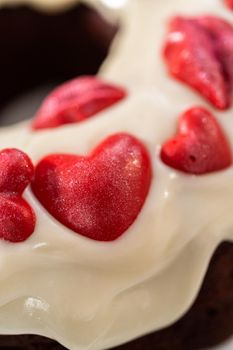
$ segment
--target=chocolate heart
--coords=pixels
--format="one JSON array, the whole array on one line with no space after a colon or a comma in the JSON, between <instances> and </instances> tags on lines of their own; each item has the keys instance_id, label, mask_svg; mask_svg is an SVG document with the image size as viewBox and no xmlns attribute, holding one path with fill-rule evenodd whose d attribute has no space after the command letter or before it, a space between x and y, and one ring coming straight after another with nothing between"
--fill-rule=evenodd
<instances>
[{"instance_id":1,"label":"chocolate heart","mask_svg":"<svg viewBox=\"0 0 233 350\"><path fill-rule=\"evenodd\" d=\"M35 174L35 179L32 185L33 192L44 207L60 222L74 231L82 235L98 241L111 241L116 239L127 230L137 217L143 205L149 190L151 179L151 165L147 151L141 142L129 134L116 134L108 138L96 148L88 157L84 157L75 155L57 154L50 155L42 159L36 167Z\"/></svg>"},{"instance_id":2,"label":"chocolate heart","mask_svg":"<svg viewBox=\"0 0 233 350\"><path fill-rule=\"evenodd\" d=\"M32 180L34 172L34 168L30 160L26 154L16 149L5 149L0 152L0 214L1 212L0 221L0 238L12 242L20 242L25 240L33 233L35 226L35 214L27 202L21 197L23 192Z\"/></svg>"},{"instance_id":3,"label":"chocolate heart","mask_svg":"<svg viewBox=\"0 0 233 350\"><path fill-rule=\"evenodd\" d=\"M68 82L55 89L45 100L36 115L31 127L35 130L49 128L54 128L66 124L79 122L89 118L94 115L120 101L126 96L126 92L122 88L111 85L91 76L78 78Z\"/></svg>"},{"instance_id":4,"label":"chocolate heart","mask_svg":"<svg viewBox=\"0 0 233 350\"><path fill-rule=\"evenodd\" d=\"M204 174L220 170L229 167L232 163L232 158L230 146L223 131L214 117L205 109L196 107L189 110L181 116L178 126L177 136L171 139L164 144L161 151L161 158L165 164L182 171L193 174Z\"/></svg>"},{"instance_id":5,"label":"chocolate heart","mask_svg":"<svg viewBox=\"0 0 233 350\"><path fill-rule=\"evenodd\" d=\"M227 109L231 104L233 100L233 70L232 66L233 58L233 27L221 19L216 17L199 17L193 18L175 17L170 24L170 29L164 51L164 55L171 74L176 78L184 82L196 90L201 94L216 107L220 109Z\"/></svg>"}]
</instances>

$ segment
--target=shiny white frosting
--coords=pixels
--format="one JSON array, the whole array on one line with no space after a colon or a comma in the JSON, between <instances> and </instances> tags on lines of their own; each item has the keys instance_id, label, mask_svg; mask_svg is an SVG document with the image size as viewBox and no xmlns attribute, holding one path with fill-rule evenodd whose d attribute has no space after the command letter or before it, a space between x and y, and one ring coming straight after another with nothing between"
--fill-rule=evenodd
<instances>
[{"instance_id":1,"label":"shiny white frosting","mask_svg":"<svg viewBox=\"0 0 233 350\"><path fill-rule=\"evenodd\" d=\"M69 125L48 131L32 132L26 122L0 131L0 148L17 147L28 153L35 163L45 155L52 152L86 154L108 135L121 131L129 132L144 142L150 154L154 175L149 195L137 220L121 238L111 243L96 242L80 236L63 226L47 213L28 188L25 197L37 213L37 224L35 232L26 242L19 244L0 243L0 333L7 334L34 333L54 338L71 350L102 350L122 343L144 334L170 325L185 313L193 302L201 286L207 267L215 249L224 240L233 241L233 168L203 176L193 176L180 173L164 165L159 158L160 145L175 133L178 116L186 109L194 105L210 106L198 95L168 76L161 55L161 49L168 19L175 14L197 15L205 13L218 15L233 22L232 14L224 6L221 0L128 0L121 17L122 27L108 58L99 74L108 80L125 86L129 92L129 98L83 123ZM213 111L228 137L233 149L233 120L232 109L226 112Z\"/></svg>"}]
</instances>

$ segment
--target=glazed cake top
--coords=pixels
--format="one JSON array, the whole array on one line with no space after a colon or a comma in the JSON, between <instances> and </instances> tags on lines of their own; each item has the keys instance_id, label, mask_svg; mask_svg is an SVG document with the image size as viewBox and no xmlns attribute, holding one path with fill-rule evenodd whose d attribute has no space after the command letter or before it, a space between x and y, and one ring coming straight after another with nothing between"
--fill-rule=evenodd
<instances>
[{"instance_id":1,"label":"glazed cake top","mask_svg":"<svg viewBox=\"0 0 233 350\"><path fill-rule=\"evenodd\" d=\"M54 153L86 155L111 135L123 132L134 136L146 147L151 164L151 179L148 194L137 218L119 238L110 242L97 241L78 234L61 223L49 214L29 187L23 195L35 212L37 220L34 233L21 244L0 243L1 256L0 275L1 282L0 297L0 332L4 334L35 333L54 338L71 350L87 349L96 350L112 347L144 334L170 325L184 314L195 299L214 251L221 241L233 240L233 221L232 217L233 197L233 166L202 175L194 175L185 173L165 164L160 157L161 149L166 141L175 135L179 116L194 106L205 108L213 115L229 143L232 152L233 127L232 110L220 111L212 106L200 95L168 75L162 52L167 31L167 24L174 15L186 16L215 15L232 24L232 14L221 0L177 0L173 2L169 0L128 0L121 13L121 29L114 43L108 58L99 72L99 78L126 89L128 95L118 103L84 122L37 131L31 129L31 123L23 123L0 130L0 149L17 147L27 153L35 164L48 155ZM37 0L41 6L43 0Z\"/></svg>"}]
</instances>

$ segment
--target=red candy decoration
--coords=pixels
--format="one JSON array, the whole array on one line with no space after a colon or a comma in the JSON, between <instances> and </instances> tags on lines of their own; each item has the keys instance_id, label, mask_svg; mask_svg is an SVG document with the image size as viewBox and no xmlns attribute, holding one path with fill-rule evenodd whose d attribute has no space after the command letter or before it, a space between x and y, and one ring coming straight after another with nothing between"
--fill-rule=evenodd
<instances>
[{"instance_id":1,"label":"red candy decoration","mask_svg":"<svg viewBox=\"0 0 233 350\"><path fill-rule=\"evenodd\" d=\"M109 107L123 99L126 95L126 93L122 88L111 85L91 76L88 76L75 79L62 85L53 91L45 100L36 115L31 127L35 130L50 128L55 128L65 124L80 122L93 116L99 112Z\"/></svg>"},{"instance_id":2,"label":"red candy decoration","mask_svg":"<svg viewBox=\"0 0 233 350\"><path fill-rule=\"evenodd\" d=\"M22 193L32 180L34 173L34 168L28 156L24 153L15 149L5 149L0 152L0 238L7 241L14 242L21 242L27 239L34 231L36 221L34 212L26 201L22 197Z\"/></svg>"},{"instance_id":3,"label":"red candy decoration","mask_svg":"<svg viewBox=\"0 0 233 350\"><path fill-rule=\"evenodd\" d=\"M225 0L226 5L231 9L233 9L233 0Z\"/></svg>"},{"instance_id":4,"label":"red candy decoration","mask_svg":"<svg viewBox=\"0 0 233 350\"><path fill-rule=\"evenodd\" d=\"M33 192L45 208L60 222L74 231L82 235L98 241L113 241L123 234L132 224L140 212L148 193L151 180L151 166L148 154L144 146L135 138L127 134L116 134L108 138L96 148L86 157L74 155L58 154L52 154L42 159L37 166L35 172L35 179L32 185Z\"/></svg>"},{"instance_id":5,"label":"red candy decoration","mask_svg":"<svg viewBox=\"0 0 233 350\"><path fill-rule=\"evenodd\" d=\"M206 109L196 107L189 110L181 116L179 121L177 135L164 144L161 151L161 158L164 163L171 167L187 173L200 175L221 170L229 167L232 163L231 149L224 133L217 121Z\"/></svg>"},{"instance_id":6,"label":"red candy decoration","mask_svg":"<svg viewBox=\"0 0 233 350\"><path fill-rule=\"evenodd\" d=\"M233 27L222 19L208 16L209 17L198 17L194 18L174 17L170 23L170 29L164 50L164 56L172 76L181 81L189 85L201 94L216 107L223 110L229 108L233 100Z\"/></svg>"}]
</instances>

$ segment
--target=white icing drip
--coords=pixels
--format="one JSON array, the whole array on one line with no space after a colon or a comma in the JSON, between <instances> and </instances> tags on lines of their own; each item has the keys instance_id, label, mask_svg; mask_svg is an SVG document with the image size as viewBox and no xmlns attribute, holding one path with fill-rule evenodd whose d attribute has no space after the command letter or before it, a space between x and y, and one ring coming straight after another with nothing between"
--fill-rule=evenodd
<instances>
[{"instance_id":1,"label":"white icing drip","mask_svg":"<svg viewBox=\"0 0 233 350\"><path fill-rule=\"evenodd\" d=\"M114 346L135 337L171 324L187 311L197 294L210 259L216 247L224 240L233 240L233 168L212 174L197 177L179 173L165 166L160 160L158 154L162 143L174 134L178 117L183 110L197 104L210 107L195 93L168 77L161 56L161 51L167 20L176 13L191 14L207 13L220 15L232 21L232 16L219 0L162 0L131 0L125 8L122 19L122 30L107 61L100 72L101 76L128 87L129 98L86 122L32 134L26 123L0 131L0 148L17 147L27 152L35 163L46 154L56 152L86 154L108 135L120 131L132 133L146 144L152 160L154 176L150 192L142 211L133 225L119 240L106 244L85 239L62 226L47 213L28 189L25 196L36 211L38 220L36 230L30 239L22 244L9 245L0 241L0 333L38 333L54 338L72 350L98 350ZM233 137L232 109L224 113L213 111L232 143Z\"/></svg>"}]
</instances>

